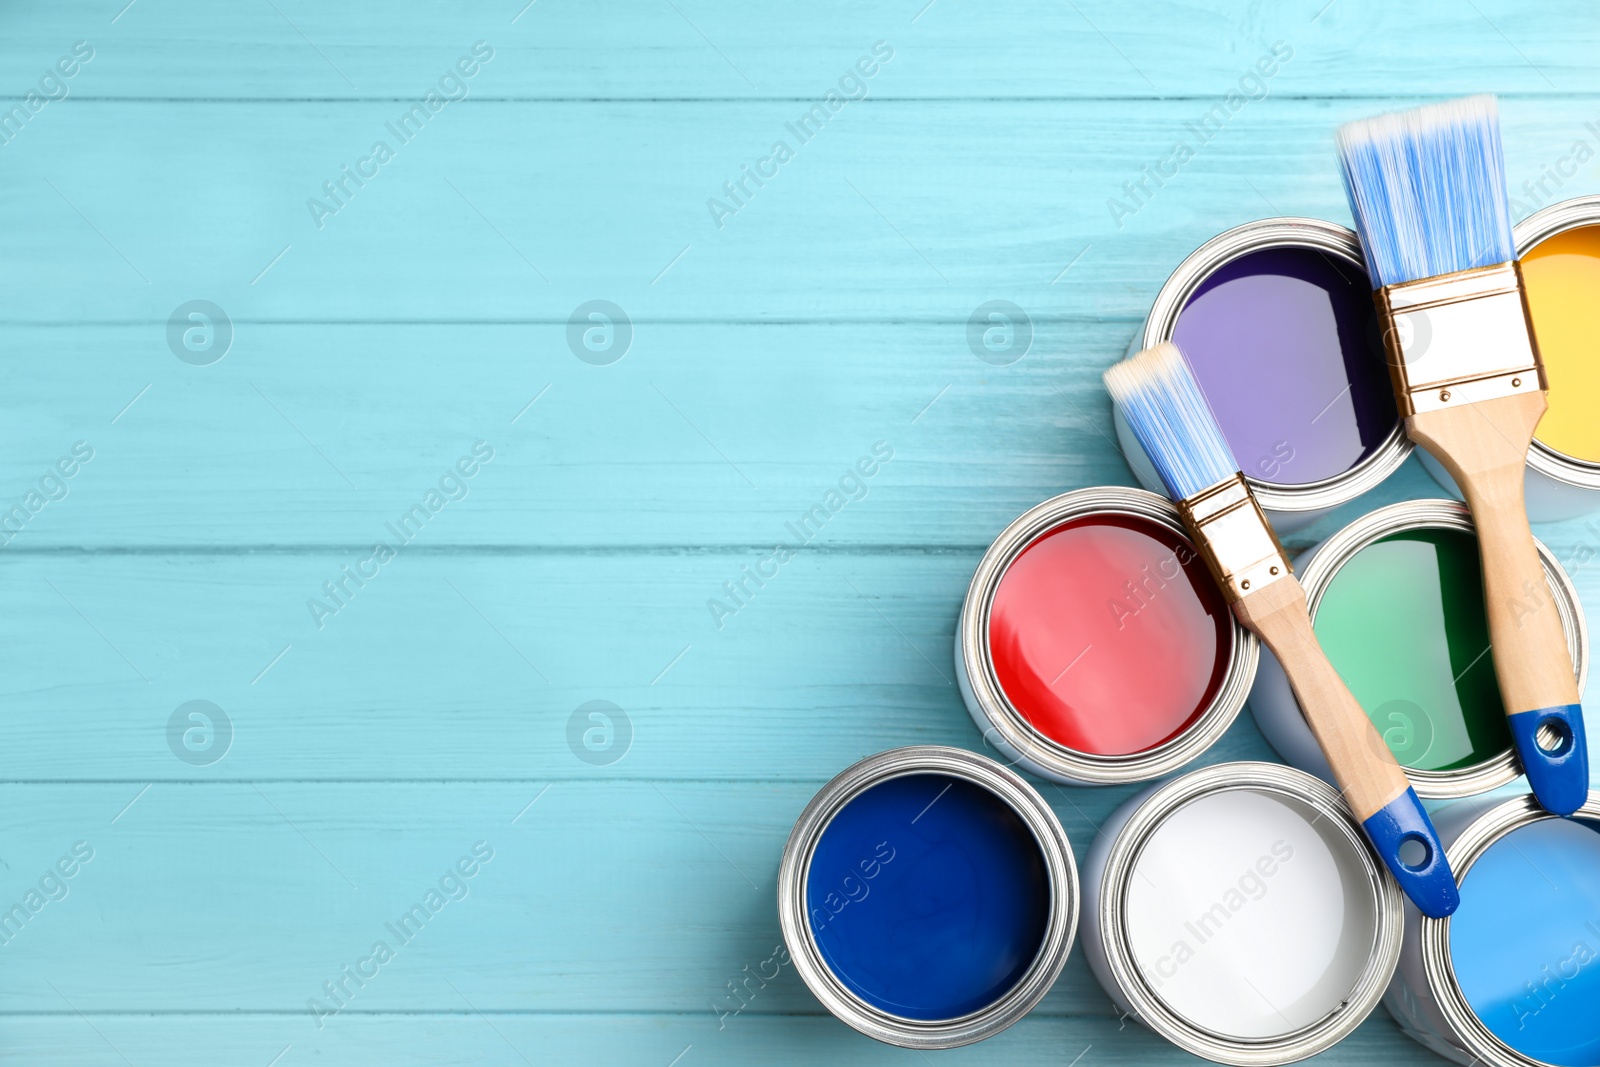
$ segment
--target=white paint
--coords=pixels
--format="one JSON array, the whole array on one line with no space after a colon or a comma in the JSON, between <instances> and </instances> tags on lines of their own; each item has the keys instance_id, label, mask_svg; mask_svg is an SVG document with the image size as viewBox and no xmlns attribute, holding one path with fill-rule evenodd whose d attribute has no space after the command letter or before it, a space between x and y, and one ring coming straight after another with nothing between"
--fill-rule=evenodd
<instances>
[{"instance_id":1,"label":"white paint","mask_svg":"<svg viewBox=\"0 0 1600 1067\"><path fill-rule=\"evenodd\" d=\"M1126 922L1134 960L1160 998L1189 1022L1224 1037L1273 1038L1312 1024L1338 1008L1359 980L1374 942L1377 919L1360 861L1337 830L1308 806L1259 791L1232 790L1201 797L1178 810L1156 829L1135 860L1126 899Z\"/></svg>"}]
</instances>

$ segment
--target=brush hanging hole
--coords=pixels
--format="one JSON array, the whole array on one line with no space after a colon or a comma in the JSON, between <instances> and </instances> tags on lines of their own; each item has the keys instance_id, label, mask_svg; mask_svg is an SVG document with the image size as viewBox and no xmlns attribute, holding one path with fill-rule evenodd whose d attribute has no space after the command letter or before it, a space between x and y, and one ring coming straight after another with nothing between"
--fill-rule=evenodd
<instances>
[{"instance_id":1,"label":"brush hanging hole","mask_svg":"<svg viewBox=\"0 0 1600 1067\"><path fill-rule=\"evenodd\" d=\"M1399 862L1410 870L1419 871L1427 867L1432 857L1432 850L1427 841L1419 836L1407 836L1400 844L1398 851Z\"/></svg>"},{"instance_id":2,"label":"brush hanging hole","mask_svg":"<svg viewBox=\"0 0 1600 1067\"><path fill-rule=\"evenodd\" d=\"M1550 755L1561 755L1570 747L1572 739L1570 729L1560 719L1550 718L1541 723L1535 734L1535 742L1541 751Z\"/></svg>"}]
</instances>

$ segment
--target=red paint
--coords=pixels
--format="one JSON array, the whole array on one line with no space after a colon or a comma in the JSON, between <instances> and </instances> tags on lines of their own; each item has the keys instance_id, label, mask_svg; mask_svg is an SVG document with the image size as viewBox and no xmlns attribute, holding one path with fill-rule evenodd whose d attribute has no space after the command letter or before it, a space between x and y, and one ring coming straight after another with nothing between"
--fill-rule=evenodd
<instances>
[{"instance_id":1,"label":"red paint","mask_svg":"<svg viewBox=\"0 0 1600 1067\"><path fill-rule=\"evenodd\" d=\"M1045 736L1071 749L1097 755L1128 755L1154 748L1183 732L1210 703L1221 684L1232 649L1232 615L1190 542L1180 535L1134 516L1108 514L1073 520L1036 539L1015 559L999 582L991 611L989 640L996 674L1002 690L1023 717Z\"/></svg>"}]
</instances>

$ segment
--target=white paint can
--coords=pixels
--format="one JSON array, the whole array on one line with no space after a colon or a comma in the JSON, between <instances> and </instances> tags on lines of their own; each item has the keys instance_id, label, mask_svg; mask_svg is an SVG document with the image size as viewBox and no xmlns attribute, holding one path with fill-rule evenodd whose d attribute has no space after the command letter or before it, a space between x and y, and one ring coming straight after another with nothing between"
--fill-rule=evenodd
<instances>
[{"instance_id":1,"label":"white paint can","mask_svg":"<svg viewBox=\"0 0 1600 1067\"><path fill-rule=\"evenodd\" d=\"M1085 862L1080 936L1092 970L1118 1007L1183 1049L1218 1062L1255 1067L1293 1062L1326 1050L1358 1026L1380 999L1398 958L1401 940L1401 894L1370 851L1359 825L1332 787L1300 771L1272 763L1215 764L1150 788L1124 803L1103 826Z\"/></svg>"}]
</instances>

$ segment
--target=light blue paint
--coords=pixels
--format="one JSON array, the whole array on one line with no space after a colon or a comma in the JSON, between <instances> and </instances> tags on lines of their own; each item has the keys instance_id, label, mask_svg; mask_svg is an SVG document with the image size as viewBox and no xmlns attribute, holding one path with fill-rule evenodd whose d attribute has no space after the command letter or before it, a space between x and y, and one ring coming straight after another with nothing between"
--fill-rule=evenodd
<instances>
[{"instance_id":1,"label":"light blue paint","mask_svg":"<svg viewBox=\"0 0 1600 1067\"><path fill-rule=\"evenodd\" d=\"M806 892L809 924L825 962L846 987L872 1007L902 1017L924 1021L952 1020L990 1006L1018 983L1035 958L1047 932L1053 892L1039 845L1019 816L997 796L965 780L941 774L919 774L892 778L855 796L834 816L820 837L807 873Z\"/></svg>"},{"instance_id":2,"label":"light blue paint","mask_svg":"<svg viewBox=\"0 0 1600 1067\"><path fill-rule=\"evenodd\" d=\"M1278 212L1348 221L1331 138L1336 123L1447 94L1500 92L1509 188L1525 209L1600 187L1593 163L1538 191L1596 118L1595 20L1579 9L1478 0L1483 19L1441 3L970 3L879 0L760 7L709 0L442 4L63 0L0 6L0 97L17 104L81 40L96 53L0 150L0 513L12 508L79 439L96 454L1 550L0 902L9 908L78 839L96 855L0 952L0 1047L20 1063L56 1065L375 1064L791 1065L920 1062L828 1019L775 950L774 875L788 829L818 786L866 753L915 742L982 747L950 679L954 613L984 546L1015 516L1058 491L1133 480L1114 448L1100 372L1122 353L1157 289L1184 255L1225 227ZM1193 1061L1117 1015L1077 953L1029 1019L955 1058L988 1064L1100 1067ZM480 839L496 858L320 1031L306 1003ZM320 631L305 604L481 439L496 457ZM481 39L496 56L319 231L305 204ZM705 204L882 39L896 55L719 231ZM883 440L895 457L719 630L706 607ZM208 367L180 360L165 338L171 312L197 298L221 305L236 327L229 352ZM635 327L624 359L596 367L567 347L568 316L593 299L620 304ZM967 318L990 299L1014 301L1033 319L1028 354L1001 367L968 348ZM613 701L632 719L632 747L617 763L586 763L568 747L568 718L592 700ZM198 767L168 749L168 718L191 699L215 702L234 727L226 757ZM1437 1063L1377 1012L1326 1063ZM1045 790L1077 849L1132 789ZM1412 463L1369 497L1295 536L1300 548L1378 503L1439 492ZM1182 139L1196 154L1139 205L1126 193ZM1207 759L1273 758L1245 716ZM1537 531L1564 561L1595 541L1576 521ZM1255 95L1202 143L1191 129L1233 91ZM1600 603L1600 567L1575 571L1585 604ZM1294 57L1240 84L1280 38Z\"/></svg>"},{"instance_id":3,"label":"light blue paint","mask_svg":"<svg viewBox=\"0 0 1600 1067\"><path fill-rule=\"evenodd\" d=\"M1533 1059L1566 1067L1588 1067L1600 1060L1600 878L1600 834L1591 823L1546 819L1516 830L1491 846L1462 879L1462 904L1450 923L1450 948L1455 974L1474 1012L1501 1041Z\"/></svg>"}]
</instances>

